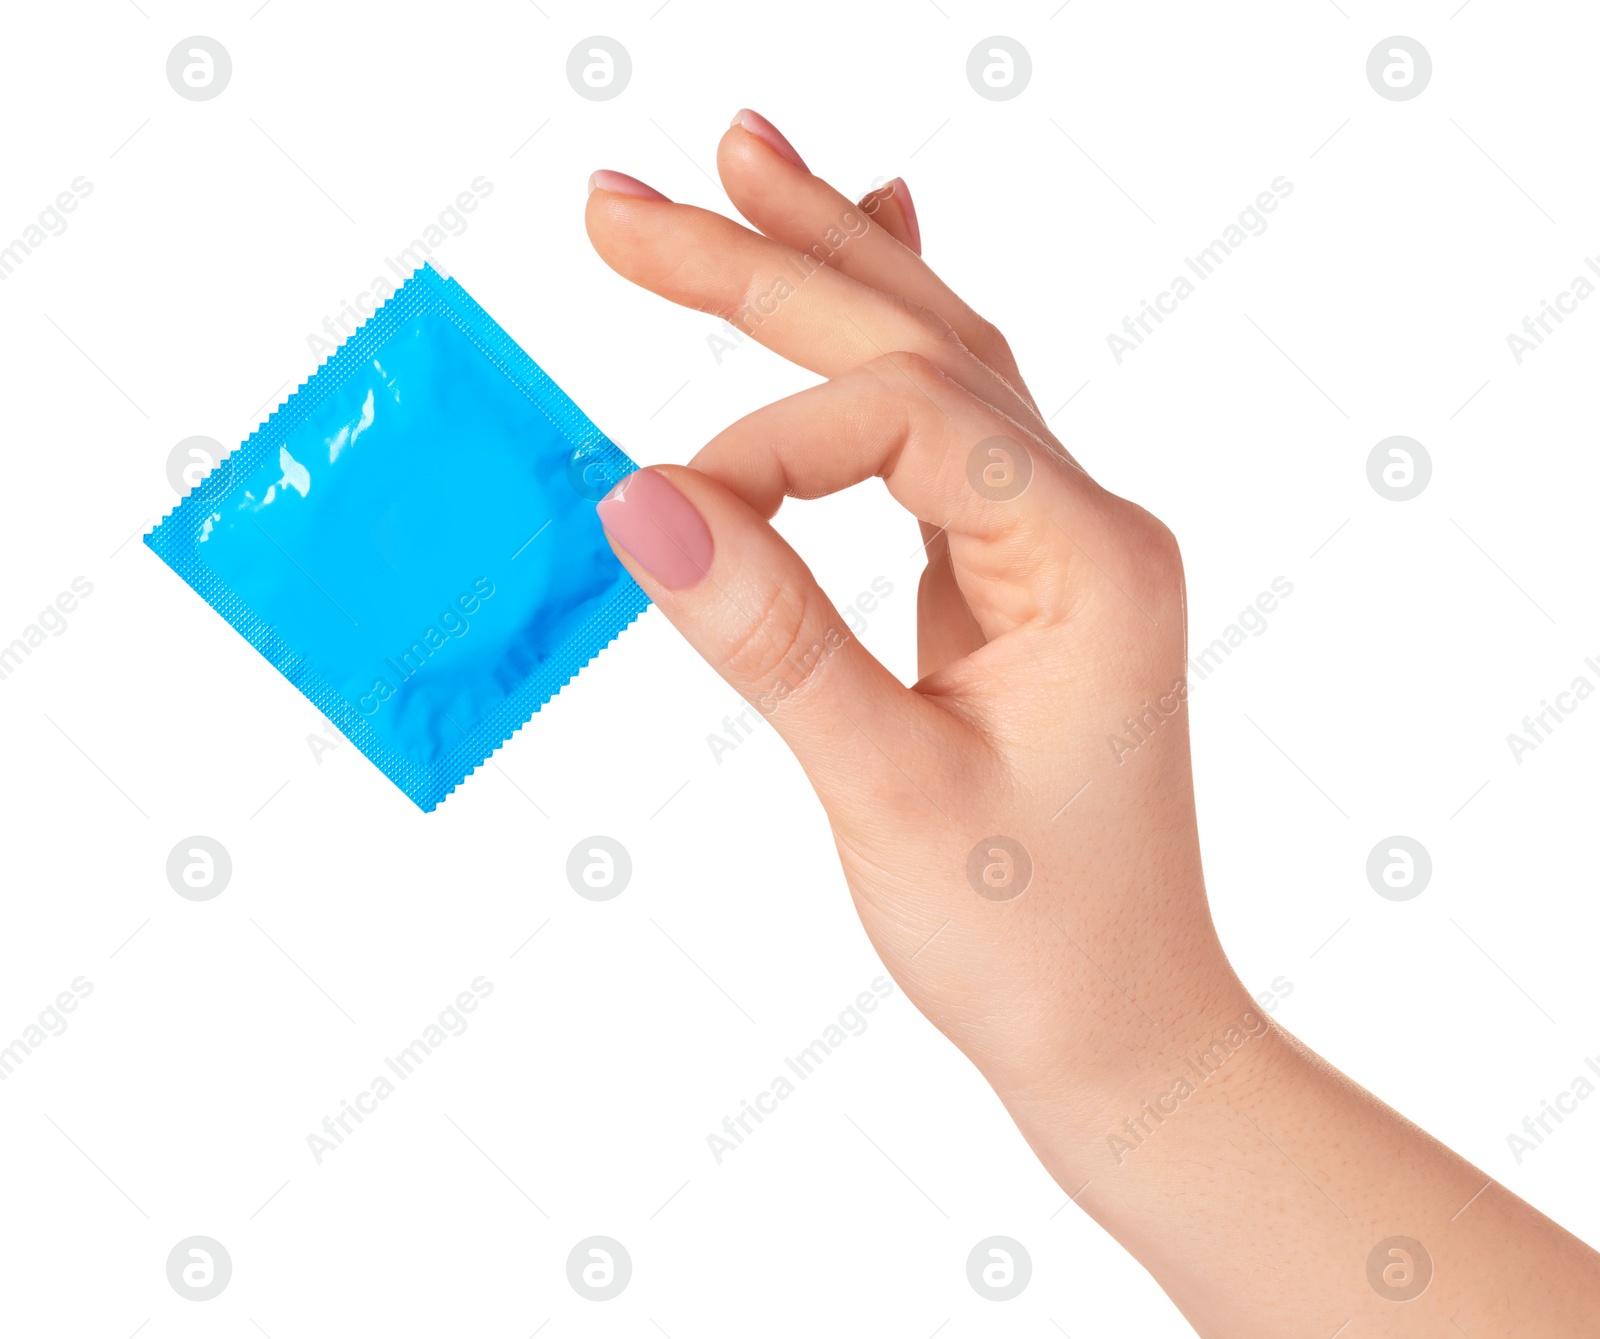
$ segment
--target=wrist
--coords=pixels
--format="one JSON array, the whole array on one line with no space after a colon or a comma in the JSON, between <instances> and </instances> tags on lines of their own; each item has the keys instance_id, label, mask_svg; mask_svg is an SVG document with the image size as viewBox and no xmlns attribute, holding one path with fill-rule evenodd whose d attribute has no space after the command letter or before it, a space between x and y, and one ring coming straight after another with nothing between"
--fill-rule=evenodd
<instances>
[{"instance_id":1,"label":"wrist","mask_svg":"<svg viewBox=\"0 0 1600 1339\"><path fill-rule=\"evenodd\" d=\"M1087 1180L1118 1170L1169 1123L1182 1121L1185 1110L1212 1103L1221 1091L1248 1080L1275 1045L1277 1035L1266 1013L1219 952L1124 998L1125 1010L1078 1019L1064 1034L1045 1042L1026 1064L1026 1075L1012 1071L989 1078L1020 1130L1053 1176L1071 1193Z\"/></svg>"}]
</instances>

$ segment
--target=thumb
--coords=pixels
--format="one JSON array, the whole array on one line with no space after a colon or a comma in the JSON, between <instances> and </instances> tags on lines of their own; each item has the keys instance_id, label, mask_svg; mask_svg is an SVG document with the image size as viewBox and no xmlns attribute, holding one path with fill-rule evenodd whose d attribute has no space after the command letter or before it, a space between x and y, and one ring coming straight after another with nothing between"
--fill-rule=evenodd
<instances>
[{"instance_id":1,"label":"thumb","mask_svg":"<svg viewBox=\"0 0 1600 1339\"><path fill-rule=\"evenodd\" d=\"M644 469L625 477L597 506L598 516L619 559L699 654L774 726L798 758L825 803L862 792L893 765L914 773L914 760L897 757L920 732L907 731L908 717L927 707L859 643L800 557L760 514L716 480L689 468L667 466Z\"/></svg>"}]
</instances>

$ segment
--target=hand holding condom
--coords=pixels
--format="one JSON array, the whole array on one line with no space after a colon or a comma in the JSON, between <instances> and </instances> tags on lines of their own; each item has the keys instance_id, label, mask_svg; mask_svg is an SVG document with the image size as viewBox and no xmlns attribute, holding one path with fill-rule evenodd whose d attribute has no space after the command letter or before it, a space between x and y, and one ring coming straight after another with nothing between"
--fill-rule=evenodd
<instances>
[{"instance_id":1,"label":"hand holding condom","mask_svg":"<svg viewBox=\"0 0 1600 1339\"><path fill-rule=\"evenodd\" d=\"M1063 1190L1139 1258L1200 1334L1236 1339L1318 1333L1587 1335L1600 1297L1600 1256L1379 1101L1263 1016L1227 961L1211 922L1201 865L1188 736L1184 572L1173 535L1148 512L1098 486L1050 432L1005 340L922 261L920 227L903 180L857 204L815 175L770 122L744 111L718 144L720 180L750 227L667 198L621 173L595 173L585 219L596 251L622 276L679 304L721 316L825 381L734 422L684 467L658 466L628 476L597 508L610 542L637 581L710 665L764 713L798 758L820 798L865 932L908 998L976 1064ZM767 523L785 497L815 498L877 477L920 525L928 560L918 594L919 682L903 686L856 640L799 555ZM1393 1242L1415 1246L1405 1289L1388 1286Z\"/></svg>"},{"instance_id":2,"label":"hand holding condom","mask_svg":"<svg viewBox=\"0 0 1600 1339\"><path fill-rule=\"evenodd\" d=\"M1002 335L945 286L918 254L918 229L903 181L857 205L810 172L769 124L745 112L721 139L717 163L729 197L755 230L708 211L673 203L628 178L598 173L586 214L594 246L617 272L675 302L737 321L750 294L786 293L776 311L752 327L755 339L828 380L741 419L708 443L687 468L657 467L632 476L598 508L608 534L630 572L707 661L767 716L798 757L822 801L868 935L909 996L1006 1092L1123 1061L1128 1043L1091 1019L1112 1018L1143 1047L1160 1038L1116 984L1158 981L1172 961L1218 958L1200 877L1184 712L1172 710L1147 747L1120 761L1105 736L1163 696L1176 708L1184 674L1183 582L1175 540L1153 516L1097 486L1050 433ZM877 477L921 525L928 557L918 596L920 682L904 687L857 641L800 558L767 522L785 497L814 498ZM1141 996L1155 1021L1190 1004ZM1220 982L1214 1003L1239 1013Z\"/></svg>"}]
</instances>

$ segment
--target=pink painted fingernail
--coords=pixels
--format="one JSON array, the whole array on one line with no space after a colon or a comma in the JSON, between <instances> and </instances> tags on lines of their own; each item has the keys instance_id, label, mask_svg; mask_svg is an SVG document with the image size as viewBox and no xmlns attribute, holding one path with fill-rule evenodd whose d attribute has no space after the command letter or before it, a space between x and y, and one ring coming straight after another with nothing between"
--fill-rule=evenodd
<instances>
[{"instance_id":1,"label":"pink painted fingernail","mask_svg":"<svg viewBox=\"0 0 1600 1339\"><path fill-rule=\"evenodd\" d=\"M617 194L647 200L670 202L669 198L649 185L629 175L609 170L599 170L592 173L589 179L588 186L591 194L596 188Z\"/></svg>"},{"instance_id":2,"label":"pink painted fingernail","mask_svg":"<svg viewBox=\"0 0 1600 1339\"><path fill-rule=\"evenodd\" d=\"M708 574L713 554L713 539L704 519L684 495L656 470L642 469L624 478L597 505L597 512L606 533L654 578L670 591L692 587Z\"/></svg>"},{"instance_id":3,"label":"pink painted fingernail","mask_svg":"<svg viewBox=\"0 0 1600 1339\"><path fill-rule=\"evenodd\" d=\"M809 171L804 161L784 135L771 123L759 114L749 109L743 109L736 114L732 123L763 140L786 160L805 171Z\"/></svg>"},{"instance_id":4,"label":"pink painted fingernail","mask_svg":"<svg viewBox=\"0 0 1600 1339\"><path fill-rule=\"evenodd\" d=\"M911 243L911 249L921 254L921 234L916 211L909 188L903 178L897 177L888 184L890 190L900 205L904 216Z\"/></svg>"}]
</instances>

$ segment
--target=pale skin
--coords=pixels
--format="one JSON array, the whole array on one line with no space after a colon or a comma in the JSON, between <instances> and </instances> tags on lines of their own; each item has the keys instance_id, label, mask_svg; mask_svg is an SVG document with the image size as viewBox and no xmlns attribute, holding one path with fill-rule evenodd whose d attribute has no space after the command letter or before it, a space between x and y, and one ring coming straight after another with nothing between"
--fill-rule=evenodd
<instances>
[{"instance_id":1,"label":"pale skin","mask_svg":"<svg viewBox=\"0 0 1600 1339\"><path fill-rule=\"evenodd\" d=\"M750 225L669 200L619 174L598 173L585 218L596 251L622 276L676 303L733 320L770 349L826 380L733 423L684 467L656 467L705 522L710 556L688 580L663 581L611 534L619 557L699 655L771 720L819 795L862 926L900 988L981 1070L1059 1186L1140 1261L1206 1339L1360 1336L1577 1339L1600 1328L1600 1255L1333 1068L1265 1015L1230 966L1210 919L1200 855L1188 736L1184 572L1175 538L1152 514L1096 485L1048 429L1004 339L921 260L921 230L902 181L857 204L814 175L766 122L746 116L722 135L716 161L729 200ZM921 525L928 560L918 595L919 682L904 686L868 653L769 520L785 497L815 498L876 477ZM983 846L997 833L1019 842L1033 868L1024 892L1008 897L1017 857ZM969 477L974 446L1003 438L996 474ZM795 265L821 241L826 263L801 282ZM1221 1039L1223 1060L1196 1070L1189 1062ZM1368 1258L1391 1237L1413 1242L1381 1252L1373 1285ZM1031 477L1010 497L1019 454ZM1139 746L1118 752L1110 733Z\"/></svg>"}]
</instances>

